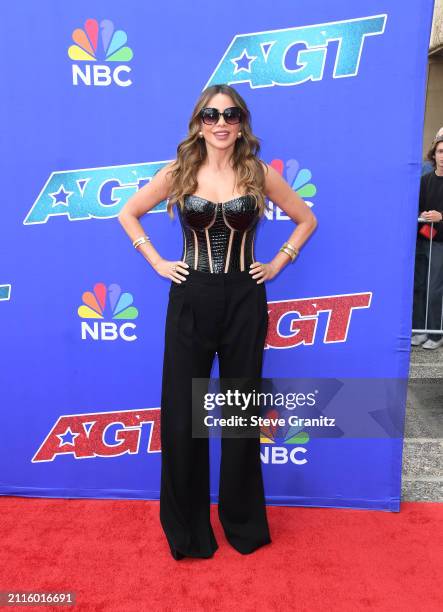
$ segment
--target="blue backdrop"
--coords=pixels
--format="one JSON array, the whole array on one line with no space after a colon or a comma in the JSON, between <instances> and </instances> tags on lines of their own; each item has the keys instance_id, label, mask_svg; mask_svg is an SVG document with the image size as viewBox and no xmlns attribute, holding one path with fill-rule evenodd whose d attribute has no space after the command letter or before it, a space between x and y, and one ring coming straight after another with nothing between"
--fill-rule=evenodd
<instances>
[{"instance_id":1,"label":"blue backdrop","mask_svg":"<svg viewBox=\"0 0 443 612\"><path fill-rule=\"evenodd\" d=\"M156 274L131 244L116 218L125 201L175 155L177 144L185 137L191 111L202 89L219 81L235 86L251 108L253 130L262 143L261 158L273 165L314 210L320 224L294 265L289 265L267 287L270 321L263 376L308 379L329 393L329 414L336 414L340 432L333 437L263 431L262 456L267 502L273 504L399 509L405 392L409 366L413 271L428 46L433 0L375 0L296 3L287 1L243 3L229 1L213 6L204 1L159 3L105 1L66 3L28 1L3 7L3 72L2 116L4 193L0 228L1 414L1 495L158 499L161 451L159 435L163 339L169 282ZM167 259L180 258L182 235L177 217L171 222L163 202L141 220L159 252ZM257 259L269 262L293 229L293 223L274 204L259 226L256 244ZM217 500L219 445L211 440L211 499ZM370 386L374 404L362 407L362 390ZM381 392L373 392L371 381L383 383ZM371 427L365 428L363 415L371 415ZM362 386L349 392L357 378Z\"/></svg>"}]
</instances>

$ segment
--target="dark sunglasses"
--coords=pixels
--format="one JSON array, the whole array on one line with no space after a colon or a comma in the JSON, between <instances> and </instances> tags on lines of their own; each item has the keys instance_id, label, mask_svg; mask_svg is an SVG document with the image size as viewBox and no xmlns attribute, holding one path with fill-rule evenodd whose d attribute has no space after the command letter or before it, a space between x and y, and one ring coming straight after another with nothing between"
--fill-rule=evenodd
<instances>
[{"instance_id":1,"label":"dark sunglasses","mask_svg":"<svg viewBox=\"0 0 443 612\"><path fill-rule=\"evenodd\" d=\"M208 125L213 125L217 123L219 119L220 115L223 115L225 122L229 124L237 124L241 122L242 116L242 110L238 107L230 107L225 109L222 113L216 108L207 107L200 110L200 116L203 122Z\"/></svg>"}]
</instances>

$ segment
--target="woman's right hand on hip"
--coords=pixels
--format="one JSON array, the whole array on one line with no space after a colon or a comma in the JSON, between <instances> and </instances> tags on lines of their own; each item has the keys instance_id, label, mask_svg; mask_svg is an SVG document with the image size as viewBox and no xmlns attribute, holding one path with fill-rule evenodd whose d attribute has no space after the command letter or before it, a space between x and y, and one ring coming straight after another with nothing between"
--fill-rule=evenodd
<instances>
[{"instance_id":1,"label":"woman's right hand on hip","mask_svg":"<svg viewBox=\"0 0 443 612\"><path fill-rule=\"evenodd\" d=\"M176 261L172 261L161 258L156 264L157 265L153 266L157 273L164 277L169 279L179 284L183 281L185 281L189 273L186 268L190 268L188 264L180 260Z\"/></svg>"}]
</instances>

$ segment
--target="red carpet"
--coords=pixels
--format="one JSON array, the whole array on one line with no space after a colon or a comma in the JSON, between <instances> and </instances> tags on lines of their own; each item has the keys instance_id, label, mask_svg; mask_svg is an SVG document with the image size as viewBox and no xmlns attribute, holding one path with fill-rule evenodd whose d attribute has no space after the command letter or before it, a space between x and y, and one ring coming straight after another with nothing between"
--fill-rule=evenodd
<instances>
[{"instance_id":1,"label":"red carpet","mask_svg":"<svg viewBox=\"0 0 443 612\"><path fill-rule=\"evenodd\" d=\"M244 611L293 610L297 612L381 610L388 612L430 612L443 609L443 593L441 569L443 565L442 527L443 503L403 503L400 513L356 510L309 508L267 507L273 542L250 555L244 556L232 549L225 539L217 515L217 505L211 505L212 521L219 547L212 559L184 559L176 562L171 556L159 522L159 502L134 501L70 500L0 497L2 546L0 590L45 591L68 590L76 592L77 604L73 607L30 606L7 608L13 610L70 610L130 612L159 611Z\"/></svg>"}]
</instances>

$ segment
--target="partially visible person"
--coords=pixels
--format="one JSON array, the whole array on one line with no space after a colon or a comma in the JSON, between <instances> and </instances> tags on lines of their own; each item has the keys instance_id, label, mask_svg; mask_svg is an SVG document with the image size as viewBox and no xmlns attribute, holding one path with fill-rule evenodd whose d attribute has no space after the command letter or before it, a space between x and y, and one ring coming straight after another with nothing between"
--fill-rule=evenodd
<instances>
[{"instance_id":1,"label":"partially visible person","mask_svg":"<svg viewBox=\"0 0 443 612\"><path fill-rule=\"evenodd\" d=\"M434 170L434 166L432 162L428 159L425 159L422 163L422 168L421 175L427 174L428 173ZM443 136L443 127L441 127L437 132L435 136L432 144L435 144L434 143L439 136Z\"/></svg>"},{"instance_id":2,"label":"partially visible person","mask_svg":"<svg viewBox=\"0 0 443 612\"><path fill-rule=\"evenodd\" d=\"M413 329L428 329L435 330L442 329L443 305L443 129L442 134L434 140L426 158L432 163L432 171L421 176L419 203L419 214L427 223L420 222L417 235L414 284ZM443 329L441 333L418 333L412 336L411 342L413 346L421 346L425 349L435 349L443 345ZM426 320L426 308L428 284L428 268L429 270L429 287L427 321ZM432 232L432 249L430 242ZM433 221L433 226L428 224Z\"/></svg>"}]
</instances>

